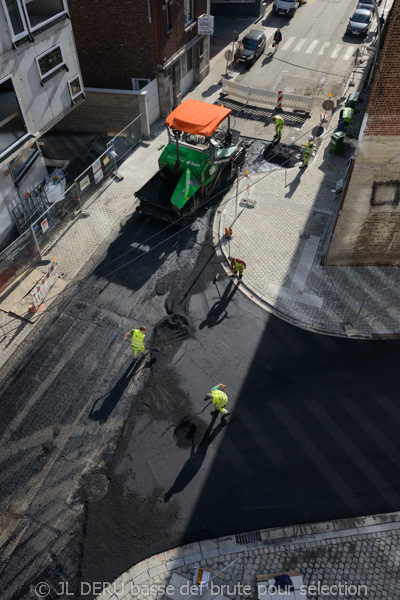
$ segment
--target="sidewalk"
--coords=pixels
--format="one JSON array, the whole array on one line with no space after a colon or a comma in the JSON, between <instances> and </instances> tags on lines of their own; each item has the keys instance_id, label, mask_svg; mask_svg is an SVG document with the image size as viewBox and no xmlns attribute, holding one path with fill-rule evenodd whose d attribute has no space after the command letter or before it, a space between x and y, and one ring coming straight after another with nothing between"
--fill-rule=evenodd
<instances>
[{"instance_id":1,"label":"sidewalk","mask_svg":"<svg viewBox=\"0 0 400 600\"><path fill-rule=\"evenodd\" d=\"M324 267L320 266L338 209L338 200L333 192L337 181L343 177L346 169L346 157L333 156L328 150L330 134L321 137L321 146L307 170L274 168L264 173L251 174L249 180L241 173L238 205L236 209L236 184L222 202L215 224L215 240L224 255L234 254L246 259L247 268L242 289L253 299L259 302L267 309L297 325L319 332L367 338L400 334L400 298L396 289L370 299L378 291L400 281L397 267L354 268L348 267ZM139 145L118 170L123 180L109 180L86 209L90 215L75 221L42 259L50 259L55 256L67 283L72 281L104 245L118 234L121 222L135 210L134 192L156 172L160 146L167 140L162 118L151 127L152 139ZM228 32L234 28L242 31L253 24L243 19L226 23L215 42L211 73L188 96L212 103L220 99L220 83L226 72L225 50L230 46ZM30 322L0 310L0 369L21 346L33 329L40 316L35 316ZM294 133L299 145L318 126L320 114L320 99L315 99L312 118L298 132L288 126L284 134L292 143ZM242 115L236 120L243 136L258 137L260 128L257 120ZM230 246L220 240L225 225L233 225L234 236ZM271 122L261 129L265 141L272 140L275 125ZM243 205L248 182L252 205ZM327 127L335 130L336 118L335 114ZM231 80L238 76L235 72L230 75ZM222 39L228 44L221 49ZM27 307L31 303L26 296Z\"/></svg>"},{"instance_id":2,"label":"sidewalk","mask_svg":"<svg viewBox=\"0 0 400 600\"><path fill-rule=\"evenodd\" d=\"M400 281L400 274L397 267L321 267L339 207L339 197L335 193L336 182L345 175L346 159L329 153L329 135L322 142L316 156L308 168L275 169L266 173L251 174L249 178L249 194L246 189L246 181L242 180L237 202L234 189L227 194L221 206L222 210L214 230L216 243L222 238L225 227L232 226L234 238L228 243L222 240L221 248L225 258L229 254L243 258L247 264L242 286L250 296L279 316L307 329L319 332L358 337L389 337L392 332L400 333L399 290L390 289L380 296L375 293Z\"/></svg>"},{"instance_id":3,"label":"sidewalk","mask_svg":"<svg viewBox=\"0 0 400 600\"><path fill-rule=\"evenodd\" d=\"M237 600L258 598L256 576L287 572L300 571L303 581L305 594L295 596L300 599L323 598L366 598L388 600L397 600L400 563L400 513L389 514L270 529L193 543L158 554L141 562L122 575L98 596L96 600L160 600L167 598L174 600L184 600L189 597L216 598L231 598ZM198 568L210 570L209 590L200 595L198 586L193 586L193 578ZM276 591L266 598L291 598Z\"/></svg>"}]
</instances>

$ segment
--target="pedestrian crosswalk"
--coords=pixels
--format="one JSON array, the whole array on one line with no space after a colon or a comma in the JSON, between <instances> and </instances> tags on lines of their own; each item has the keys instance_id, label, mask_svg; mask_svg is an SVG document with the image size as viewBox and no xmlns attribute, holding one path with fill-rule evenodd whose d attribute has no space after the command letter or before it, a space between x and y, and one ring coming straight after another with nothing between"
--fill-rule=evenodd
<instances>
[{"instance_id":1,"label":"pedestrian crosswalk","mask_svg":"<svg viewBox=\"0 0 400 600\"><path fill-rule=\"evenodd\" d=\"M295 53L303 53L309 55L315 55L326 58L328 57L335 59L346 61L350 60L354 54L354 44L347 44L333 43L325 41L305 38L297 38L292 36L282 41L277 52L277 57L289 51ZM276 30L272 28L268 28L266 35L268 40L272 39L273 34ZM269 41L267 44L267 49L268 47Z\"/></svg>"}]
</instances>

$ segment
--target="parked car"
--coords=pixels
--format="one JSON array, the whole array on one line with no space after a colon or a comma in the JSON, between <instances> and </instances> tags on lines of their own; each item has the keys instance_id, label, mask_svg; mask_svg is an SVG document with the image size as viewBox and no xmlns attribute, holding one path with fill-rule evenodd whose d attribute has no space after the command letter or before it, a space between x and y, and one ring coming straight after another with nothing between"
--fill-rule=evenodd
<instances>
[{"instance_id":1,"label":"parked car","mask_svg":"<svg viewBox=\"0 0 400 600\"><path fill-rule=\"evenodd\" d=\"M266 37L263 31L254 29L249 32L243 37L235 54L235 61L249 66L253 65L257 59L264 51L266 44Z\"/></svg>"},{"instance_id":2,"label":"parked car","mask_svg":"<svg viewBox=\"0 0 400 600\"><path fill-rule=\"evenodd\" d=\"M354 13L350 20L346 31L350 34L360 36L366 36L368 33L372 18L372 12L368 10L357 9Z\"/></svg>"},{"instance_id":3,"label":"parked car","mask_svg":"<svg viewBox=\"0 0 400 600\"><path fill-rule=\"evenodd\" d=\"M274 0L273 10L277 13L282 15L289 16L293 16L300 5L302 0Z\"/></svg>"},{"instance_id":4,"label":"parked car","mask_svg":"<svg viewBox=\"0 0 400 600\"><path fill-rule=\"evenodd\" d=\"M374 11L374 5L373 0L360 0L358 5L356 9ZM376 0L376 4L379 6L381 4L381 0Z\"/></svg>"}]
</instances>

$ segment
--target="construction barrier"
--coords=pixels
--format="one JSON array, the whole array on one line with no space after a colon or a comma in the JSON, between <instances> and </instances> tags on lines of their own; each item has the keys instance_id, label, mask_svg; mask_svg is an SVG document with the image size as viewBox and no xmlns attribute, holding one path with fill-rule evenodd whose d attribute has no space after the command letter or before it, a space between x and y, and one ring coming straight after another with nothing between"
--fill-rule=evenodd
<instances>
[{"instance_id":1,"label":"construction barrier","mask_svg":"<svg viewBox=\"0 0 400 600\"><path fill-rule=\"evenodd\" d=\"M278 106L286 110L297 110L304 111L308 117L310 116L313 102L313 98L309 97L301 96L279 92L280 97L277 98L277 93L249 87L230 81L224 79L222 83L222 94L225 95L235 96L246 101L246 103L253 102L260 104L264 104L275 107Z\"/></svg>"},{"instance_id":2,"label":"construction barrier","mask_svg":"<svg viewBox=\"0 0 400 600\"><path fill-rule=\"evenodd\" d=\"M277 104L276 108L281 108L282 106L282 99L283 91L278 91L278 95Z\"/></svg>"},{"instance_id":3,"label":"construction barrier","mask_svg":"<svg viewBox=\"0 0 400 600\"><path fill-rule=\"evenodd\" d=\"M40 280L35 287L31 295L33 304L31 305L30 310L32 312L37 312L40 306L53 285L60 275L57 262L55 258L53 258L53 262L49 264L47 271Z\"/></svg>"}]
</instances>

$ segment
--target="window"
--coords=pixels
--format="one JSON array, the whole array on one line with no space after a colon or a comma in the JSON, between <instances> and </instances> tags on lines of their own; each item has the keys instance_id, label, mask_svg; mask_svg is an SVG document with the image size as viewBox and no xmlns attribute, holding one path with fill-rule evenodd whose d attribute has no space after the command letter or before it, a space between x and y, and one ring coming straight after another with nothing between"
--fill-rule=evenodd
<instances>
[{"instance_id":1,"label":"window","mask_svg":"<svg viewBox=\"0 0 400 600\"><path fill-rule=\"evenodd\" d=\"M139 91L145 87L149 82L150 84L150 79L145 79L133 78L132 80L133 90L135 91Z\"/></svg>"},{"instance_id":2,"label":"window","mask_svg":"<svg viewBox=\"0 0 400 600\"><path fill-rule=\"evenodd\" d=\"M23 16L23 12L20 0L2 0L2 2L8 26L10 30L11 37L14 42L28 35L28 32L25 26Z\"/></svg>"},{"instance_id":3,"label":"window","mask_svg":"<svg viewBox=\"0 0 400 600\"><path fill-rule=\"evenodd\" d=\"M29 134L20 108L11 77L0 80L0 157L7 152L21 145L29 136Z\"/></svg>"},{"instance_id":4,"label":"window","mask_svg":"<svg viewBox=\"0 0 400 600\"><path fill-rule=\"evenodd\" d=\"M184 26L186 27L194 20L193 1L194 0L184 0Z\"/></svg>"},{"instance_id":5,"label":"window","mask_svg":"<svg viewBox=\"0 0 400 600\"><path fill-rule=\"evenodd\" d=\"M36 62L38 67L40 78L43 80L56 71L60 68L64 66L64 63L60 45L58 44L52 48L36 58Z\"/></svg>"},{"instance_id":6,"label":"window","mask_svg":"<svg viewBox=\"0 0 400 600\"><path fill-rule=\"evenodd\" d=\"M75 77L68 81L68 84L71 96L72 101L76 100L83 92L81 79L79 75L76 75Z\"/></svg>"},{"instance_id":7,"label":"window","mask_svg":"<svg viewBox=\"0 0 400 600\"><path fill-rule=\"evenodd\" d=\"M25 0L25 8L29 24L29 28L32 32L39 29L45 25L53 21L61 15L66 13L65 5L63 0Z\"/></svg>"},{"instance_id":8,"label":"window","mask_svg":"<svg viewBox=\"0 0 400 600\"><path fill-rule=\"evenodd\" d=\"M168 34L172 32L172 23L171 8L171 4L169 0L165 0L166 19L166 23L167 33Z\"/></svg>"},{"instance_id":9,"label":"window","mask_svg":"<svg viewBox=\"0 0 400 600\"><path fill-rule=\"evenodd\" d=\"M192 69L192 49L191 49L183 55L180 60L181 76L181 78L185 77Z\"/></svg>"},{"instance_id":10,"label":"window","mask_svg":"<svg viewBox=\"0 0 400 600\"><path fill-rule=\"evenodd\" d=\"M16 42L26 37L31 33L46 27L59 17L66 15L66 8L63 0L1 0L3 6L11 36L13 42Z\"/></svg>"},{"instance_id":11,"label":"window","mask_svg":"<svg viewBox=\"0 0 400 600\"><path fill-rule=\"evenodd\" d=\"M21 181L28 172L31 167L35 162L40 155L39 147L36 141L29 149L24 151L15 159L7 166L12 170L11 172L13 179L16 184Z\"/></svg>"}]
</instances>

